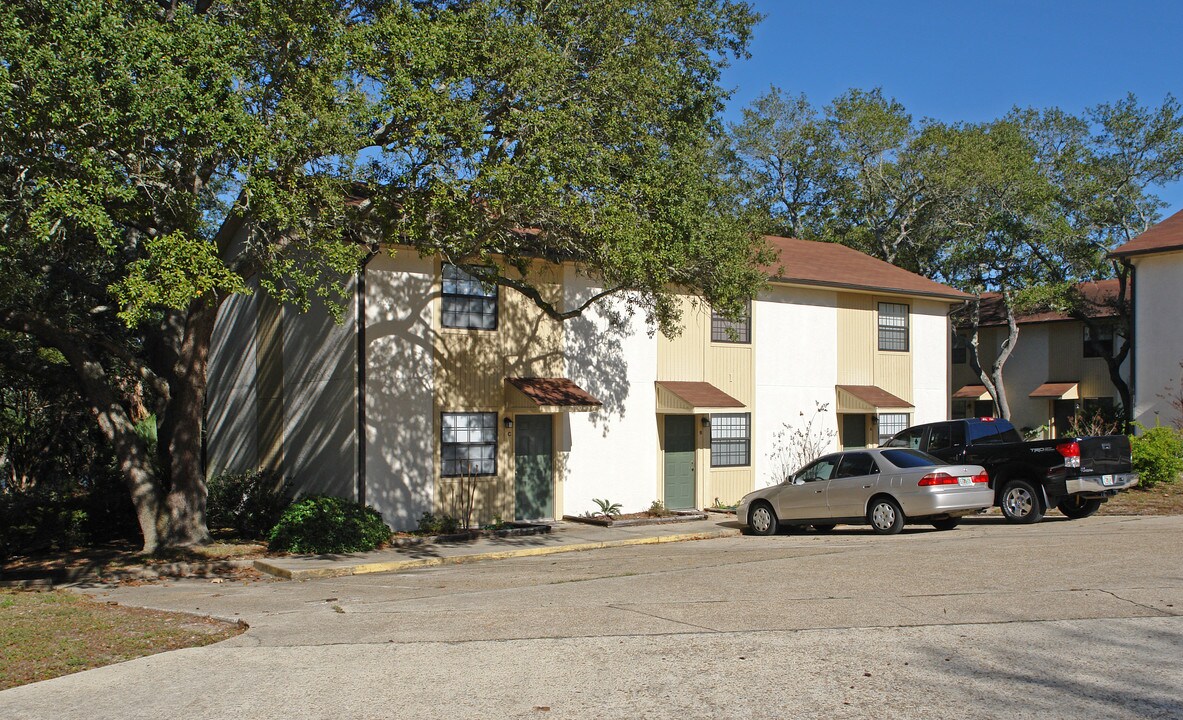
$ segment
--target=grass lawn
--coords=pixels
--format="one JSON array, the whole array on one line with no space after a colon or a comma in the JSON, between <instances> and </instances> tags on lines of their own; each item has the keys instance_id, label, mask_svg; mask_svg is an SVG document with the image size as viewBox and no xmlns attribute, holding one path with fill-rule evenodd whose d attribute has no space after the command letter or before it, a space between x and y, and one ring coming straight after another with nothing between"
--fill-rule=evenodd
<instances>
[{"instance_id":1,"label":"grass lawn","mask_svg":"<svg viewBox=\"0 0 1183 720\"><path fill-rule=\"evenodd\" d=\"M0 690L169 650L206 645L232 637L244 631L244 627L195 616L125 607L96 601L67 591L36 592L0 590Z\"/></svg>"}]
</instances>

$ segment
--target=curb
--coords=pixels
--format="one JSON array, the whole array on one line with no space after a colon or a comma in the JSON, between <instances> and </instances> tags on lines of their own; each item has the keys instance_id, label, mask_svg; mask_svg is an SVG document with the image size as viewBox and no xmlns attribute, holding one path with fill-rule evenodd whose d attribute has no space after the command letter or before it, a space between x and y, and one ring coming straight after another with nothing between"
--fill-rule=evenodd
<instances>
[{"instance_id":1,"label":"curb","mask_svg":"<svg viewBox=\"0 0 1183 720\"><path fill-rule=\"evenodd\" d=\"M306 569L292 569L273 564L265 560L254 560L254 568L260 571L286 580L303 580L329 578L364 574L401 571L412 569L523 557L527 557L628 546L714 539L741 535L738 528L714 531L591 542L540 548L531 548L409 560L401 560Z\"/></svg>"}]
</instances>

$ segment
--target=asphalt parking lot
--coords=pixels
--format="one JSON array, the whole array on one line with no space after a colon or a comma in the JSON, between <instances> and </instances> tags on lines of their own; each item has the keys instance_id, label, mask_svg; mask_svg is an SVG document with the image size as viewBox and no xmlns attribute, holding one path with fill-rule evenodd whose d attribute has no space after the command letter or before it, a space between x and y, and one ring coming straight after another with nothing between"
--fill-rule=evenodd
<instances>
[{"instance_id":1,"label":"asphalt parking lot","mask_svg":"<svg viewBox=\"0 0 1183 720\"><path fill-rule=\"evenodd\" d=\"M740 717L927 718L1183 718L1183 517L1096 517L1081 521L1050 520L1034 526L1010 526L992 518L971 519L951 533L908 527L901 536L879 537L864 528L842 528L830 535L810 533L639 546L304 582L213 583L197 580L98 591L99 597L123 603L242 619L252 626L246 634L218 645L163 654L0 693L0 715L7 718L434 717L701 718Z\"/></svg>"}]
</instances>

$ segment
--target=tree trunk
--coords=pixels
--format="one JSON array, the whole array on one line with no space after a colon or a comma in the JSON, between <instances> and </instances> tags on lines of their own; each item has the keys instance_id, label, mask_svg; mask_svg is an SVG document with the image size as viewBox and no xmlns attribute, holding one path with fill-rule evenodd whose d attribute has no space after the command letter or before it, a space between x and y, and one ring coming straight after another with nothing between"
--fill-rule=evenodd
<instances>
[{"instance_id":1,"label":"tree trunk","mask_svg":"<svg viewBox=\"0 0 1183 720\"><path fill-rule=\"evenodd\" d=\"M168 487L163 509L167 531L163 541L168 546L183 547L204 544L210 540L206 519L207 490L202 459L202 446L209 351L217 306L210 302L199 300L193 302L183 322L183 329L172 366L165 370L171 394L164 408L159 425L157 454L161 468L167 468Z\"/></svg>"}]
</instances>

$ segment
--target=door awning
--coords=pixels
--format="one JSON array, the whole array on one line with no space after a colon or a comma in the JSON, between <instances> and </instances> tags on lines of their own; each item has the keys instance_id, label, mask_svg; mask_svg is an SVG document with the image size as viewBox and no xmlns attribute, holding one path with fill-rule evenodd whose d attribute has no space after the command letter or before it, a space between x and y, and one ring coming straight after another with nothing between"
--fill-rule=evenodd
<instances>
[{"instance_id":1,"label":"door awning","mask_svg":"<svg viewBox=\"0 0 1183 720\"><path fill-rule=\"evenodd\" d=\"M691 414L733 410L746 407L743 403L708 382L659 381L655 383L657 395L657 412L668 414Z\"/></svg>"},{"instance_id":2,"label":"door awning","mask_svg":"<svg viewBox=\"0 0 1183 720\"><path fill-rule=\"evenodd\" d=\"M506 401L510 409L544 413L579 412L591 412L601 409L603 403L568 378L506 378Z\"/></svg>"},{"instance_id":3,"label":"door awning","mask_svg":"<svg viewBox=\"0 0 1183 720\"><path fill-rule=\"evenodd\" d=\"M953 394L953 399L982 400L987 400L992 399L984 385L965 385Z\"/></svg>"},{"instance_id":4,"label":"door awning","mask_svg":"<svg viewBox=\"0 0 1183 720\"><path fill-rule=\"evenodd\" d=\"M913 409L914 405L876 386L846 385L837 385L837 413L875 413L881 410L902 410Z\"/></svg>"},{"instance_id":5,"label":"door awning","mask_svg":"<svg viewBox=\"0 0 1183 720\"><path fill-rule=\"evenodd\" d=\"M1074 382L1049 382L1041 385L1030 393L1029 397L1034 398L1072 399L1071 400L1079 399L1079 394L1078 383Z\"/></svg>"}]
</instances>

